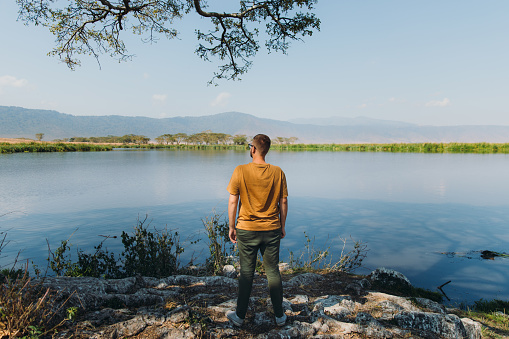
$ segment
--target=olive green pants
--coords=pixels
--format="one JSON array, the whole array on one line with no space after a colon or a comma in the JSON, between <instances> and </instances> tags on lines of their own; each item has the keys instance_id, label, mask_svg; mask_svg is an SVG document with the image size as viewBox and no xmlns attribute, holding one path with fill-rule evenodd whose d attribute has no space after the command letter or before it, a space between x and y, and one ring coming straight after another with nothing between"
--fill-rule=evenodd
<instances>
[{"instance_id":1,"label":"olive green pants","mask_svg":"<svg viewBox=\"0 0 509 339\"><path fill-rule=\"evenodd\" d=\"M237 237L240 261L240 268L239 287L236 313L243 320L246 314L252 287L257 258L258 250L260 250L263 260L264 269L268 280L269 291L274 311L276 317L283 317L283 311L282 305L283 297L283 291L280 272L278 268L281 233L281 229L266 231L249 231L237 229Z\"/></svg>"}]
</instances>

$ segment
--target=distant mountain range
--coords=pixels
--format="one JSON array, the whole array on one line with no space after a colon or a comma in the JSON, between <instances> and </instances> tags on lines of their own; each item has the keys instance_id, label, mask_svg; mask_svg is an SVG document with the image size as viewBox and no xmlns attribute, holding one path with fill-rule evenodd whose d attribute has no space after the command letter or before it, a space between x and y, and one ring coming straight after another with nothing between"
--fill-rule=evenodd
<instances>
[{"instance_id":1,"label":"distant mountain range","mask_svg":"<svg viewBox=\"0 0 509 339\"><path fill-rule=\"evenodd\" d=\"M9 138L27 137L34 138L36 133L44 133L44 140L48 140L76 137L85 137L114 135L119 136L130 134L144 135L152 139L163 134L187 133L192 134L208 130L232 135L241 134L252 136L258 133L263 133L273 137L298 137L298 142L309 143L385 143L446 142L509 142L509 126L422 126L403 122L365 118L342 118L338 117L326 118L297 119L286 121L259 118L252 115L236 112L230 112L198 117L179 117L159 119L146 117L108 116L75 116L48 110L28 109L18 107L0 106L0 137Z\"/></svg>"}]
</instances>

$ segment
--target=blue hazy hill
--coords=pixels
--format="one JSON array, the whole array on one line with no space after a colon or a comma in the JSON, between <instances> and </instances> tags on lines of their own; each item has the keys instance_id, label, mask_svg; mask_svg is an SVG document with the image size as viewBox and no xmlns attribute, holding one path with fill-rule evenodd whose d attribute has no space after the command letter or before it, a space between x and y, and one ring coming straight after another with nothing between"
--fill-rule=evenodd
<instances>
[{"instance_id":1,"label":"blue hazy hill","mask_svg":"<svg viewBox=\"0 0 509 339\"><path fill-rule=\"evenodd\" d=\"M0 106L0 137L13 138L25 137L33 139L36 133L45 133L44 140L48 140L76 137L85 137L114 135L119 136L130 134L144 135L152 139L163 134L186 133L191 134L208 130L232 135L241 134L252 136L258 133L265 133L272 137L298 137L298 142L313 143L387 143L412 142L509 142L509 126L422 126L403 122L364 118L343 118L339 117L325 118L298 119L287 121L259 118L253 115L237 112L229 112L205 116L191 117L178 117L158 119L154 118L111 115L107 116L76 116L51 110L29 109L18 107Z\"/></svg>"}]
</instances>

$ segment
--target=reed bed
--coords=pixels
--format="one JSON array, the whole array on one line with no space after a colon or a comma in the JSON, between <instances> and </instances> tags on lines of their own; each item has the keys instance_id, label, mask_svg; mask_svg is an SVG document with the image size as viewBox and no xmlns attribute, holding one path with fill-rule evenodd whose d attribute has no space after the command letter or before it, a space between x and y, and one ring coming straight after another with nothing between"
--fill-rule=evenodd
<instances>
[{"instance_id":1,"label":"reed bed","mask_svg":"<svg viewBox=\"0 0 509 339\"><path fill-rule=\"evenodd\" d=\"M396 143L392 144L303 144L281 145L275 145L270 148L283 151L329 151L352 152L388 152L411 153L478 153L482 154L493 153L509 153L509 143Z\"/></svg>"},{"instance_id":2,"label":"reed bed","mask_svg":"<svg viewBox=\"0 0 509 339\"><path fill-rule=\"evenodd\" d=\"M211 145L193 145L195 144L188 145L184 144L176 145L152 144L146 144L136 145L129 144L125 145L114 146L116 148L120 148L143 149L161 149L184 150L247 150L248 145L227 145L223 144Z\"/></svg>"},{"instance_id":3,"label":"reed bed","mask_svg":"<svg viewBox=\"0 0 509 339\"><path fill-rule=\"evenodd\" d=\"M271 149L281 151L323 151L346 152L380 152L415 153L473 153L484 154L501 153L505 154L509 153L509 143L406 143L378 144L375 143L371 144L273 144ZM115 148L146 149L196 150L247 150L248 145L229 145L223 144L205 145L187 144L174 145L152 144L139 144L109 145L89 143L41 143L31 142L29 143L0 143L0 153L37 152L61 152L110 151Z\"/></svg>"},{"instance_id":4,"label":"reed bed","mask_svg":"<svg viewBox=\"0 0 509 339\"><path fill-rule=\"evenodd\" d=\"M0 153L11 153L34 152L77 152L100 151L111 151L114 147L111 145L102 145L83 143L76 144L72 143L41 143L32 142L28 143L17 143L13 144L9 143L0 143Z\"/></svg>"}]
</instances>

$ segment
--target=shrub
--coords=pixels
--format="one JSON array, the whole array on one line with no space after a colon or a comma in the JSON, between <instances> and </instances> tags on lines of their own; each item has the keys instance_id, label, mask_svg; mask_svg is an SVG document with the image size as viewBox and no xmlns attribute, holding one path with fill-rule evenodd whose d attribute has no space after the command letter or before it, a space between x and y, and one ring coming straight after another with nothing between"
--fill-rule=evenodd
<instances>
[{"instance_id":1,"label":"shrub","mask_svg":"<svg viewBox=\"0 0 509 339\"><path fill-rule=\"evenodd\" d=\"M487 313L492 312L500 312L507 313L509 310L509 302L496 299L492 300L487 300L481 299L479 300L474 302L474 309L475 311Z\"/></svg>"},{"instance_id":2,"label":"shrub","mask_svg":"<svg viewBox=\"0 0 509 339\"><path fill-rule=\"evenodd\" d=\"M48 244L49 255L48 259L51 270L59 276L86 276L108 278L118 278L129 277L137 275L158 277L164 277L178 273L180 264L179 258L184 249L180 244L178 232L173 232L167 229L161 230L156 229L150 230L146 215L144 220L138 219L132 235L123 231L121 237L124 249L116 260L113 253L103 248L104 242L108 239L117 237L107 237L98 245L94 247L95 253L86 253L82 250L77 249L78 261L74 263L69 252L71 248L70 238L61 242L60 246L53 252Z\"/></svg>"},{"instance_id":3,"label":"shrub","mask_svg":"<svg viewBox=\"0 0 509 339\"><path fill-rule=\"evenodd\" d=\"M115 259L114 254L108 251L107 249L103 250L102 248L105 241L110 238L116 238L116 236L111 237L106 237L98 246L94 246L95 252L92 254L85 253L81 250L78 250L78 261L72 276L84 276L108 278L121 278L123 275L117 259Z\"/></svg>"},{"instance_id":4,"label":"shrub","mask_svg":"<svg viewBox=\"0 0 509 339\"><path fill-rule=\"evenodd\" d=\"M133 276L137 274L144 276L163 277L178 273L180 263L179 258L184 249L180 244L178 232L173 232L166 228L161 231L154 228L153 232L148 231L148 225L144 226L148 216L142 221L139 219L132 236L123 231L121 236L124 249L122 253L124 276Z\"/></svg>"},{"instance_id":5,"label":"shrub","mask_svg":"<svg viewBox=\"0 0 509 339\"><path fill-rule=\"evenodd\" d=\"M352 238L353 245L353 249L346 253L345 252L347 240L340 238L343 243L341 253L336 258L333 254L329 246L324 249L317 250L314 246L315 238L310 238L304 231L304 236L306 240L306 244L298 257L290 250L289 265L295 271L303 271L324 270L330 272L344 272L349 273L361 267L363 261L367 255L368 250L366 245L359 241L354 241Z\"/></svg>"},{"instance_id":6,"label":"shrub","mask_svg":"<svg viewBox=\"0 0 509 339\"><path fill-rule=\"evenodd\" d=\"M212 274L214 275L221 274L224 266L228 264L232 264L232 257L235 251L235 245L229 241L229 224L227 219L220 221L221 216L213 211L213 215L202 220L209 242L209 256L206 260L206 269L208 274Z\"/></svg>"}]
</instances>

